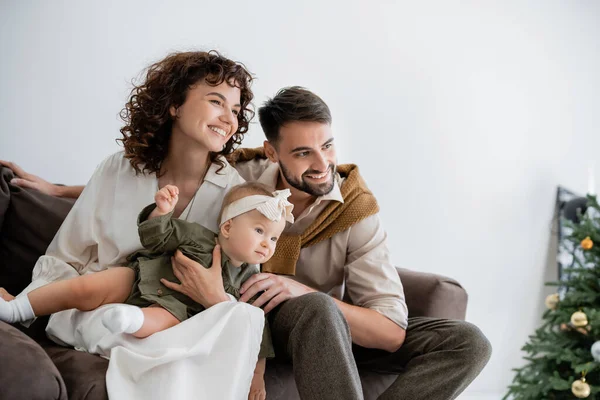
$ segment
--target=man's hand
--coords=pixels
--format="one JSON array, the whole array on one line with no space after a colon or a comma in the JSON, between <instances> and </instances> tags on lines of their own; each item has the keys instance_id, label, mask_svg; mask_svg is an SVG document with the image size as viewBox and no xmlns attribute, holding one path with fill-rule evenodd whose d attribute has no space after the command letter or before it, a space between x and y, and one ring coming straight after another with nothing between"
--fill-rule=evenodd
<instances>
[{"instance_id":1,"label":"man's hand","mask_svg":"<svg viewBox=\"0 0 600 400\"><path fill-rule=\"evenodd\" d=\"M211 268L207 268L185 256L180 250L177 250L174 257L172 257L172 266L174 274L181 284L176 283L161 279L161 283L168 288L179 292L189 297L206 308L208 308L218 303L230 300L225 292L223 286L221 262L221 251L218 244L213 251L213 263Z\"/></svg>"},{"instance_id":2,"label":"man's hand","mask_svg":"<svg viewBox=\"0 0 600 400\"><path fill-rule=\"evenodd\" d=\"M239 301L246 302L258 293L264 291L253 304L258 307L262 307L265 303L266 305L263 310L267 313L284 301L293 298L316 291L309 287L286 277L267 273L260 273L252 276L244 282L240 289L241 297Z\"/></svg>"},{"instance_id":3,"label":"man's hand","mask_svg":"<svg viewBox=\"0 0 600 400\"><path fill-rule=\"evenodd\" d=\"M51 196L61 197L77 199L81 194L85 186L62 186L53 184L35 175L27 173L20 167L16 164L11 162L0 160L0 165L10 168L18 177L11 180L12 184L25 188L31 188Z\"/></svg>"},{"instance_id":4,"label":"man's hand","mask_svg":"<svg viewBox=\"0 0 600 400\"><path fill-rule=\"evenodd\" d=\"M16 163L0 160L0 164L12 170L19 178L15 178L10 182L18 186L26 188L31 188L52 196L59 196L60 194L59 186L48 182L41 178L35 175L27 173L19 166Z\"/></svg>"}]
</instances>

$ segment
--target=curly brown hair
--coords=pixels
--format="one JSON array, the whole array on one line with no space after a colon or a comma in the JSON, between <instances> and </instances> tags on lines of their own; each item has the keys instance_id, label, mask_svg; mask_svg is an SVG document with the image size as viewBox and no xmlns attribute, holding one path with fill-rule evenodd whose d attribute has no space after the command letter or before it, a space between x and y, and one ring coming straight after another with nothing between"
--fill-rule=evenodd
<instances>
[{"instance_id":1,"label":"curly brown hair","mask_svg":"<svg viewBox=\"0 0 600 400\"><path fill-rule=\"evenodd\" d=\"M210 161L220 165L219 171L226 165L219 157L231 153L236 145L241 143L250 121L255 116L251 102L254 96L250 88L253 78L243 64L227 59L214 50L207 52L180 52L172 53L162 60L149 66L146 71L145 80L141 85L134 84L130 97L120 115L125 124L120 130L123 137L116 140L125 147L125 156L130 162L137 174L146 172L159 174L161 164L167 155L173 120L169 110L173 106L177 108L183 104L190 88L202 79L209 85L217 86L226 81L240 89L240 99L241 109L238 115L238 129L226 144L222 151L210 154Z\"/></svg>"}]
</instances>

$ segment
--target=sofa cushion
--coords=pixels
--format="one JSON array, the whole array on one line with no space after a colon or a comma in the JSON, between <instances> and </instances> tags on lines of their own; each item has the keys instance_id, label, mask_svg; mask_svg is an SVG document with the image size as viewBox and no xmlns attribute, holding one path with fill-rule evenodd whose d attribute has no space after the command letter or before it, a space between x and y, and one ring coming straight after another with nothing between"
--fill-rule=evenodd
<instances>
[{"instance_id":1,"label":"sofa cushion","mask_svg":"<svg viewBox=\"0 0 600 400\"><path fill-rule=\"evenodd\" d=\"M106 386L106 373L108 366L108 360L99 356L52 344L48 340L48 344L44 348L56 366L64 381L68 391L68 398L71 400L107 400L108 396Z\"/></svg>"},{"instance_id":2,"label":"sofa cushion","mask_svg":"<svg viewBox=\"0 0 600 400\"><path fill-rule=\"evenodd\" d=\"M15 176L10 169L0 166L0 286L4 287L11 294L15 295L22 291L31 281L31 273L37 259L44 254L58 229L74 203L74 199L67 199L50 196L35 190L22 188L9 183Z\"/></svg>"},{"instance_id":3,"label":"sofa cushion","mask_svg":"<svg viewBox=\"0 0 600 400\"><path fill-rule=\"evenodd\" d=\"M0 321L0 397L4 399L14 399L43 400L54 399L67 400L67 392L61 375L56 367L40 345L12 326Z\"/></svg>"}]
</instances>

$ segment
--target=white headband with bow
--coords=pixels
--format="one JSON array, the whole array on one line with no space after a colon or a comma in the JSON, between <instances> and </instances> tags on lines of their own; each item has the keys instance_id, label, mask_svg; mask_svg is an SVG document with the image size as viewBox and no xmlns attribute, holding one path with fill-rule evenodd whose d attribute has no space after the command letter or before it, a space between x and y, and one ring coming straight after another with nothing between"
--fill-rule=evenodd
<instances>
[{"instance_id":1,"label":"white headband with bow","mask_svg":"<svg viewBox=\"0 0 600 400\"><path fill-rule=\"evenodd\" d=\"M244 197L233 202L224 208L219 226L231 219L235 217L255 209L272 221L279 221L282 215L287 222L294 223L294 218L292 214L293 205L286 199L292 194L288 188L283 190L277 190L272 193L274 197L263 195L255 195Z\"/></svg>"}]
</instances>

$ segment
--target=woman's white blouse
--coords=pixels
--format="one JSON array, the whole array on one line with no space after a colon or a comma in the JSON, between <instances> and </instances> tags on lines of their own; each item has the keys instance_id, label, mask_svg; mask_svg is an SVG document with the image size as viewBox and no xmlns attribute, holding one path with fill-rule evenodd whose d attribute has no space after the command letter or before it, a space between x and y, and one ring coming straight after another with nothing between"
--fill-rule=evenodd
<instances>
[{"instance_id":1,"label":"woman's white blouse","mask_svg":"<svg viewBox=\"0 0 600 400\"><path fill-rule=\"evenodd\" d=\"M137 231L137 216L143 208L154 201L154 196L158 189L158 181L155 174L136 174L122 151L107 157L98 167L52 241L45 255L38 260L33 270L32 282L20 295L24 294L47 283L105 269L111 266L122 265L128 255L142 248ZM180 218L200 224L216 232L218 228L217 219L224 196L231 187L244 182L235 169L225 162L227 166L217 173L219 165L212 164L195 196L182 213Z\"/></svg>"}]
</instances>

